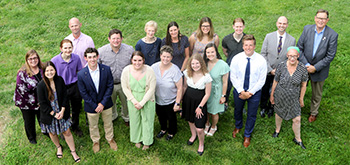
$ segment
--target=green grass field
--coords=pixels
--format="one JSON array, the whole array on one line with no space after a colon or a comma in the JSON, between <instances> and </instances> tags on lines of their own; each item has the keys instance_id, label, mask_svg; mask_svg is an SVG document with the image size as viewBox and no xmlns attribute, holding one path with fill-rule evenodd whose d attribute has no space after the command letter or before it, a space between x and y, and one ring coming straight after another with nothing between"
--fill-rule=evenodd
<instances>
[{"instance_id":1,"label":"green grass field","mask_svg":"<svg viewBox=\"0 0 350 165\"><path fill-rule=\"evenodd\" d=\"M113 28L119 28L123 33L124 43L134 46L139 39L145 36L144 26L147 21L152 20L158 22L158 31L155 35L161 38L165 37L167 24L171 21L177 21L182 34L189 36L195 31L202 17L207 16L211 18L216 32L222 41L224 36L232 32L232 20L237 17L242 17L246 23L245 33L254 35L257 40L256 52L260 52L262 43L266 34L276 30L275 22L280 15L285 15L289 20L289 26L287 32L298 39L302 32L304 25L314 24L314 14L320 7L330 11L330 17L329 26L339 34L337 55L331 65L330 74L324 85L323 97L318 118L312 125L307 121L310 106L311 88L308 86L305 98L305 106L302 110L302 124L301 133L303 141L307 149L303 150L292 142L294 135L291 127L293 121L284 121L279 138L270 137L275 129L274 118L262 118L258 116L252 138L252 144L247 148L243 148L243 132L234 140L231 135L234 128L233 111L233 102L227 112L220 116L218 131L214 136L205 139L205 154L201 157L197 156L198 141L192 146L187 146L186 142L190 136L190 131L187 123L180 119L178 123L178 134L169 142L164 139L155 139L155 143L148 152L137 149L129 140L129 130L120 118L114 122L115 139L118 144L118 151L112 151L102 135L101 140L101 151L95 155L92 150L92 142L90 138L88 129L85 125L85 116L81 114L81 126L85 137L79 138L74 135L77 152L82 159L81 163L88 164L241 164L349 164L350 121L350 94L350 65L349 50L350 36L348 22L350 1L343 0L323 1L287 1L267 0L257 1L249 0L245 1L173 0L138 1L134 0L106 0L102 1L64 0L59 1L49 0L45 1L33 0L0 0L0 129L0 164L70 164L74 163L66 142L60 141L64 148L63 159L56 159L56 148L49 138L43 136L37 125L37 145L30 144L26 137L21 113L12 100L15 87L17 71L24 62L25 53L30 49L36 49L44 62L59 54L59 42L65 37L71 33L68 27L68 20L72 17L78 17L83 24L82 32L91 36L97 48L107 43L108 32ZM155 121L155 135L160 129L159 122ZM102 127L101 121L100 134L104 134ZM219 49L222 54L221 45Z\"/></svg>"}]
</instances>

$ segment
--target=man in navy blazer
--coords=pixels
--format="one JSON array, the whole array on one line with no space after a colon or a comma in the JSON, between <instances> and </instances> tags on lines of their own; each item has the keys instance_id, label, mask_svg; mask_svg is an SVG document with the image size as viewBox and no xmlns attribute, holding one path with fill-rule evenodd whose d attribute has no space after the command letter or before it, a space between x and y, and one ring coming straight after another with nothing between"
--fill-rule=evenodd
<instances>
[{"instance_id":1,"label":"man in navy blazer","mask_svg":"<svg viewBox=\"0 0 350 165\"><path fill-rule=\"evenodd\" d=\"M84 58L87 62L89 64L78 73L78 84L79 90L84 101L84 109L87 113L89 124L90 136L93 142L93 149L94 153L98 152L100 149L99 141L100 137L98 126L99 117L101 113L104 124L105 136L107 140L110 145L111 149L117 150L117 145L113 138L114 138L112 116L112 109L113 103L111 97L113 90L113 77L109 66L104 65L97 62L99 55L98 51L94 48L87 48L84 54Z\"/></svg>"},{"instance_id":2,"label":"man in navy blazer","mask_svg":"<svg viewBox=\"0 0 350 165\"><path fill-rule=\"evenodd\" d=\"M262 89L261 99L260 104L260 109L261 109L260 113L261 117L265 117L265 113L267 113L269 118L273 115L273 109L269 101L270 95L270 91L274 78L277 65L283 61L287 61L287 49L291 46L295 46L296 40L295 38L287 33L286 30L288 26L288 19L284 16L280 16L276 23L277 31L272 32L267 34L264 40L261 51L261 55L266 59L267 65L267 75L265 83Z\"/></svg>"},{"instance_id":3,"label":"man in navy blazer","mask_svg":"<svg viewBox=\"0 0 350 165\"><path fill-rule=\"evenodd\" d=\"M298 41L297 45L300 50L300 61L305 64L309 73L310 77L311 84L312 90L311 107L310 109L311 113L308 120L311 122L315 121L317 116L322 96L322 90L325 80L328 76L331 61L334 59L336 52L337 48L337 44L338 34L332 29L326 25L329 20L329 14L327 10L320 9L316 12L315 21L315 25L306 25Z\"/></svg>"}]
</instances>

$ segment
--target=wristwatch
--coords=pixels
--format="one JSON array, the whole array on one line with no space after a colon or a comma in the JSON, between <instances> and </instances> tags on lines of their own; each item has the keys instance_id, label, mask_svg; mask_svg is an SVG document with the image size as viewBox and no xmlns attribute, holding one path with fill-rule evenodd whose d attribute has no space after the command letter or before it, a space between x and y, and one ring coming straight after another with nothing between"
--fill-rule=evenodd
<instances>
[{"instance_id":1,"label":"wristwatch","mask_svg":"<svg viewBox=\"0 0 350 165\"><path fill-rule=\"evenodd\" d=\"M175 105L180 106L180 103L177 103L176 101Z\"/></svg>"},{"instance_id":2,"label":"wristwatch","mask_svg":"<svg viewBox=\"0 0 350 165\"><path fill-rule=\"evenodd\" d=\"M203 107L199 105L198 108L200 108L202 111Z\"/></svg>"}]
</instances>

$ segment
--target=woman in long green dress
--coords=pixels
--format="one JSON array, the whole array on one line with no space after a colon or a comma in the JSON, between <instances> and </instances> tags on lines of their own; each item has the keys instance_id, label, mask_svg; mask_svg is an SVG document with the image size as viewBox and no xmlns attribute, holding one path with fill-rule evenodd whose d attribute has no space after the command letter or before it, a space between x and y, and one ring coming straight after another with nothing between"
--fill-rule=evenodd
<instances>
[{"instance_id":1,"label":"woman in long green dress","mask_svg":"<svg viewBox=\"0 0 350 165\"><path fill-rule=\"evenodd\" d=\"M135 51L132 55L131 60L131 64L124 68L122 73L121 80L122 89L126 96L128 101L128 106L130 122L130 141L134 143L137 148L141 148L141 141L143 144L143 150L147 150L152 143L153 145L153 132L155 112L155 96L156 78L153 69L147 65L144 65L145 61L144 55L139 51Z\"/></svg>"},{"instance_id":2,"label":"woman in long green dress","mask_svg":"<svg viewBox=\"0 0 350 165\"><path fill-rule=\"evenodd\" d=\"M219 113L224 112L225 107L224 105L226 98L225 99L227 88L228 76L230 69L227 63L222 60L217 48L214 43L210 43L205 47L204 54L204 60L207 66L209 73L213 80L212 83L212 88L210 96L207 103L207 108L209 115L206 123L204 132L208 136L212 136L217 130L217 125L219 118ZM212 119L212 123L210 128L210 116Z\"/></svg>"}]
</instances>

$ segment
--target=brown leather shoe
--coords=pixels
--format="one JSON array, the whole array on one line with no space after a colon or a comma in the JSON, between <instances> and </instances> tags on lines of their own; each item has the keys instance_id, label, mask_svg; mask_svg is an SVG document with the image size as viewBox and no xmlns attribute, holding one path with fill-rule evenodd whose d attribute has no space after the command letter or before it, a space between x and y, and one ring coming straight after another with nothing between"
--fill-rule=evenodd
<instances>
[{"instance_id":1,"label":"brown leather shoe","mask_svg":"<svg viewBox=\"0 0 350 165\"><path fill-rule=\"evenodd\" d=\"M310 115L308 119L308 120L310 123L315 121L317 117L314 115Z\"/></svg>"},{"instance_id":2,"label":"brown leather shoe","mask_svg":"<svg viewBox=\"0 0 350 165\"><path fill-rule=\"evenodd\" d=\"M232 137L235 138L236 138L236 134L240 132L241 129L238 129L236 127L232 133Z\"/></svg>"},{"instance_id":3,"label":"brown leather shoe","mask_svg":"<svg viewBox=\"0 0 350 165\"><path fill-rule=\"evenodd\" d=\"M100 147L99 142L95 142L97 143L93 143L93 147L92 148L95 154L96 153L100 151Z\"/></svg>"},{"instance_id":4,"label":"brown leather shoe","mask_svg":"<svg viewBox=\"0 0 350 165\"><path fill-rule=\"evenodd\" d=\"M117 144L114 140L113 138L110 142L109 140L110 148L115 151L118 149Z\"/></svg>"},{"instance_id":5,"label":"brown leather shoe","mask_svg":"<svg viewBox=\"0 0 350 165\"><path fill-rule=\"evenodd\" d=\"M250 144L250 139L252 138L248 137L244 137L244 143L243 144L246 149Z\"/></svg>"}]
</instances>

